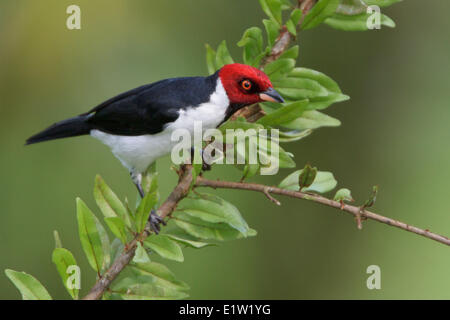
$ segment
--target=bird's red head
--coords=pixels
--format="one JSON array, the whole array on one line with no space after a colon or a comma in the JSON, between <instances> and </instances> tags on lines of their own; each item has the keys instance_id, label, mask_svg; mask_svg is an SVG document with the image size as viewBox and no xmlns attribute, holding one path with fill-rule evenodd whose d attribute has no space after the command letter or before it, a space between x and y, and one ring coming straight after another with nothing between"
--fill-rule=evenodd
<instances>
[{"instance_id":1,"label":"bird's red head","mask_svg":"<svg viewBox=\"0 0 450 320\"><path fill-rule=\"evenodd\" d=\"M284 102L283 98L273 89L273 86L270 80L266 74L260 70L250 66L242 64L235 63L226 65L219 71L219 76L229 99L231 104L248 105L264 101L279 102Z\"/></svg>"}]
</instances>

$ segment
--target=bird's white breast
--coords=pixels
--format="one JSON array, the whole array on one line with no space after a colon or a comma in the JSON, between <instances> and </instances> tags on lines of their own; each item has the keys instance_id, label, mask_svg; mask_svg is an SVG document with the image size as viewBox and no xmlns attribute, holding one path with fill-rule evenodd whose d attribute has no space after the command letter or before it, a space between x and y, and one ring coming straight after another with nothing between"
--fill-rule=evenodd
<instances>
[{"instance_id":1,"label":"bird's white breast","mask_svg":"<svg viewBox=\"0 0 450 320\"><path fill-rule=\"evenodd\" d=\"M225 118L227 109L229 105L229 100L219 77L217 82L216 89L208 101L196 107L190 107L179 111L179 116L175 122L167 124L162 132L152 135L130 136L122 136L109 134L98 130L91 130L91 135L110 147L113 153L130 172L140 173L145 171L149 165L159 158L170 153L177 141L171 141L172 131L179 129L183 129L187 130L192 134L194 130L194 123L200 121L204 130L217 127Z\"/></svg>"}]
</instances>

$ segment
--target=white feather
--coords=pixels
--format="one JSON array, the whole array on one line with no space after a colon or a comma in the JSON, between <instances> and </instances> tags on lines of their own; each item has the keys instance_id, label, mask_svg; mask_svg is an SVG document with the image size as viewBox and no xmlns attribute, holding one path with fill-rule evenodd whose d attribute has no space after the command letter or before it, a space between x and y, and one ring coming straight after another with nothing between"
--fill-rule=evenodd
<instances>
[{"instance_id":1,"label":"white feather","mask_svg":"<svg viewBox=\"0 0 450 320\"><path fill-rule=\"evenodd\" d=\"M204 103L197 107L191 107L180 111L179 116L175 122L167 124L162 132L152 135L130 136L122 136L109 134L98 130L91 130L90 135L99 140L111 148L113 153L131 173L142 173L157 159L169 153L177 142L171 142L171 136L173 131L179 129L185 129L189 130L192 136L194 129L194 122L201 121L203 130L211 128L215 128L224 120L229 103L229 100L221 81L219 77L215 91L211 96L209 102Z\"/></svg>"}]
</instances>

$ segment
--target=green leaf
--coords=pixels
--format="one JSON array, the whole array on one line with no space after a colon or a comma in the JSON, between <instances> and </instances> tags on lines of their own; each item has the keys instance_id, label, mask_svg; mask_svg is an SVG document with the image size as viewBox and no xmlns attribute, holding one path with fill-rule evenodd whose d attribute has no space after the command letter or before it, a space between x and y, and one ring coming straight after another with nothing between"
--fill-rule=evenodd
<instances>
[{"instance_id":1,"label":"green leaf","mask_svg":"<svg viewBox=\"0 0 450 320\"><path fill-rule=\"evenodd\" d=\"M145 228L147 222L149 218L151 212L154 208L154 207L157 203L157 196L155 192L151 192L153 193L147 193L144 198L141 202L137 210L135 220L136 228L138 233L142 232Z\"/></svg>"},{"instance_id":2,"label":"green leaf","mask_svg":"<svg viewBox=\"0 0 450 320\"><path fill-rule=\"evenodd\" d=\"M317 169L315 166L314 168L307 164L299 175L299 191L301 191L305 188L310 187L313 183L316 177L317 173Z\"/></svg>"},{"instance_id":3,"label":"green leaf","mask_svg":"<svg viewBox=\"0 0 450 320\"><path fill-rule=\"evenodd\" d=\"M194 217L202 219L204 221L214 223L225 223L244 234L248 232L249 227L236 207L230 203L219 197L211 194L202 193L202 194L193 196L192 198L185 198L180 204L177 210L181 211Z\"/></svg>"},{"instance_id":4,"label":"green leaf","mask_svg":"<svg viewBox=\"0 0 450 320\"><path fill-rule=\"evenodd\" d=\"M261 6L263 10L269 18L275 22L280 26L282 25L282 4L280 0L259 0Z\"/></svg>"},{"instance_id":5,"label":"green leaf","mask_svg":"<svg viewBox=\"0 0 450 320\"><path fill-rule=\"evenodd\" d=\"M45 288L37 279L30 275L24 272L18 272L10 269L6 269L5 272L6 276L10 279L20 292L22 295L23 300L52 300L52 299L48 292Z\"/></svg>"},{"instance_id":6,"label":"green leaf","mask_svg":"<svg viewBox=\"0 0 450 320\"><path fill-rule=\"evenodd\" d=\"M175 275L165 266L159 263L153 262L147 262L145 263L134 263L131 265L129 267L134 274L139 277L147 283L165 288L169 288L175 290L186 291L190 289L188 285L184 282L177 279Z\"/></svg>"},{"instance_id":7,"label":"green leaf","mask_svg":"<svg viewBox=\"0 0 450 320\"><path fill-rule=\"evenodd\" d=\"M137 246L133 260L134 263L146 263L150 262L150 258L146 250L141 244L140 242L137 242Z\"/></svg>"},{"instance_id":8,"label":"green leaf","mask_svg":"<svg viewBox=\"0 0 450 320\"><path fill-rule=\"evenodd\" d=\"M208 72L210 75L215 73L218 69L215 64L216 56L216 52L211 48L209 44L207 44L205 45L206 49L206 60Z\"/></svg>"},{"instance_id":9,"label":"green leaf","mask_svg":"<svg viewBox=\"0 0 450 320\"><path fill-rule=\"evenodd\" d=\"M266 115L258 120L257 123L267 126L272 126L281 125L289 122L298 118L303 114L306 109L308 105L309 100L303 100L296 102L285 104L280 108Z\"/></svg>"},{"instance_id":10,"label":"green leaf","mask_svg":"<svg viewBox=\"0 0 450 320\"><path fill-rule=\"evenodd\" d=\"M61 248L62 246L62 242L60 238L59 234L57 230L54 230L53 235L54 233L55 244L55 248Z\"/></svg>"},{"instance_id":11,"label":"green leaf","mask_svg":"<svg viewBox=\"0 0 450 320\"><path fill-rule=\"evenodd\" d=\"M264 129L264 126L259 124L253 123L248 122L245 118L241 117L237 118L239 119L233 120L228 120L218 128L224 133L226 133L226 130L230 129L233 130L242 129L244 130L253 129L257 131L261 129Z\"/></svg>"},{"instance_id":12,"label":"green leaf","mask_svg":"<svg viewBox=\"0 0 450 320\"><path fill-rule=\"evenodd\" d=\"M305 111L302 116L290 122L283 124L283 128L284 127L291 129L299 130L314 129L321 127L333 127L340 126L341 122L338 120L318 111L312 110L310 111Z\"/></svg>"},{"instance_id":13,"label":"green leaf","mask_svg":"<svg viewBox=\"0 0 450 320\"><path fill-rule=\"evenodd\" d=\"M275 22L272 20L264 19L263 22L266 31L268 44L268 48L271 49L275 43L275 42L279 35L280 26Z\"/></svg>"},{"instance_id":14,"label":"green leaf","mask_svg":"<svg viewBox=\"0 0 450 320\"><path fill-rule=\"evenodd\" d=\"M76 261L72 253L68 250L64 248L56 248L53 252L52 257L52 261L56 266L58 272L62 280L64 286L73 299L78 299L78 295L79 291L78 289L74 287L72 283L69 284L68 281L70 275L68 273L68 268L72 266L77 266Z\"/></svg>"},{"instance_id":15,"label":"green leaf","mask_svg":"<svg viewBox=\"0 0 450 320\"><path fill-rule=\"evenodd\" d=\"M175 212L173 219L174 219L176 225L184 231L190 235L204 240L213 240L224 241L238 239L256 235L256 231L250 228L247 233L244 234L237 230L233 228L228 224L224 223L213 223L207 222L201 219L182 212Z\"/></svg>"},{"instance_id":16,"label":"green leaf","mask_svg":"<svg viewBox=\"0 0 450 320\"><path fill-rule=\"evenodd\" d=\"M149 237L144 241L144 245L149 248L162 257L168 259L180 262L184 261L183 253L179 245L168 237L165 235L162 234L158 235L153 235Z\"/></svg>"},{"instance_id":17,"label":"green leaf","mask_svg":"<svg viewBox=\"0 0 450 320\"><path fill-rule=\"evenodd\" d=\"M127 236L126 227L123 220L121 218L117 217L105 217L104 219L107 225L111 231L115 236L121 240L121 242L125 244L127 241Z\"/></svg>"},{"instance_id":18,"label":"green leaf","mask_svg":"<svg viewBox=\"0 0 450 320\"><path fill-rule=\"evenodd\" d=\"M299 52L299 46L297 45L295 45L293 46L287 50L282 54L280 55L279 59L292 59L296 60L298 58Z\"/></svg>"},{"instance_id":19,"label":"green leaf","mask_svg":"<svg viewBox=\"0 0 450 320\"><path fill-rule=\"evenodd\" d=\"M260 165L258 164L247 164L244 166L243 175L241 181L246 180L244 179L250 178L254 176L258 173L260 169Z\"/></svg>"},{"instance_id":20,"label":"green leaf","mask_svg":"<svg viewBox=\"0 0 450 320\"><path fill-rule=\"evenodd\" d=\"M125 223L129 227L131 227L131 220L128 214L127 210L123 204L114 192L110 188L101 177L102 176L97 175L95 180L94 197L98 206L102 212L105 217L120 217Z\"/></svg>"},{"instance_id":21,"label":"green leaf","mask_svg":"<svg viewBox=\"0 0 450 320\"><path fill-rule=\"evenodd\" d=\"M290 18L286 23L286 26L289 32L295 36L296 36L297 32L297 26L303 14L302 10L298 8L297 8L292 11Z\"/></svg>"},{"instance_id":22,"label":"green leaf","mask_svg":"<svg viewBox=\"0 0 450 320\"><path fill-rule=\"evenodd\" d=\"M334 197L334 200L337 201L342 202L346 201L353 202L354 200L349 189L345 188L340 188L336 193Z\"/></svg>"},{"instance_id":23,"label":"green leaf","mask_svg":"<svg viewBox=\"0 0 450 320\"><path fill-rule=\"evenodd\" d=\"M326 19L325 22L326 24L335 29L347 31L365 31L369 30L367 26L367 22L373 14L362 13L358 15L348 15L336 13L335 14ZM380 24L387 27L394 28L396 23L390 18L384 14L380 14Z\"/></svg>"},{"instance_id":24,"label":"green leaf","mask_svg":"<svg viewBox=\"0 0 450 320\"><path fill-rule=\"evenodd\" d=\"M365 208L369 208L373 206L375 203L377 197L378 191L378 186L373 186L373 189L371 194L369 198L364 204L362 208L363 211Z\"/></svg>"},{"instance_id":25,"label":"green leaf","mask_svg":"<svg viewBox=\"0 0 450 320\"><path fill-rule=\"evenodd\" d=\"M77 217L79 230L79 234L82 246L89 263L93 269L99 273L102 271L106 261L105 256L110 254L104 251L105 245L104 243L105 239L103 235L107 233L100 227L97 219L83 201L79 198L77 198Z\"/></svg>"},{"instance_id":26,"label":"green leaf","mask_svg":"<svg viewBox=\"0 0 450 320\"><path fill-rule=\"evenodd\" d=\"M173 300L184 299L188 297L187 293L177 290L155 286L148 284L135 283L127 286L120 290L114 291L116 293L120 294L121 298L125 300Z\"/></svg>"},{"instance_id":27,"label":"green leaf","mask_svg":"<svg viewBox=\"0 0 450 320\"><path fill-rule=\"evenodd\" d=\"M369 6L372 5L376 5L380 7L385 7L390 6L396 3L403 1L404 0L364 0L365 4Z\"/></svg>"},{"instance_id":28,"label":"green leaf","mask_svg":"<svg viewBox=\"0 0 450 320\"><path fill-rule=\"evenodd\" d=\"M312 133L312 130L310 129L306 130L301 130L303 131L293 130L288 132L280 131L279 134L279 142L292 142L300 140L308 136Z\"/></svg>"},{"instance_id":29,"label":"green leaf","mask_svg":"<svg viewBox=\"0 0 450 320\"><path fill-rule=\"evenodd\" d=\"M293 59L278 59L274 61L265 66L264 70L267 75L268 75L272 82L274 82L282 78L292 71L295 66L296 61Z\"/></svg>"},{"instance_id":30,"label":"green leaf","mask_svg":"<svg viewBox=\"0 0 450 320\"><path fill-rule=\"evenodd\" d=\"M337 186L337 182L331 172L324 172L318 171L313 183L308 187L305 188L301 191L306 192L314 191L313 192L325 193L332 190ZM279 184L279 188L295 191L299 191L299 178L303 171L303 169L294 172L288 176Z\"/></svg>"},{"instance_id":31,"label":"green leaf","mask_svg":"<svg viewBox=\"0 0 450 320\"><path fill-rule=\"evenodd\" d=\"M224 41L222 41L218 47L216 57L216 68L219 69L223 67L225 65L234 63L234 62L228 50L225 39Z\"/></svg>"},{"instance_id":32,"label":"green leaf","mask_svg":"<svg viewBox=\"0 0 450 320\"><path fill-rule=\"evenodd\" d=\"M110 251L112 261L116 261L116 260L121 253L122 253L124 249L124 245L121 241L120 239L116 238L112 241L111 246L111 253Z\"/></svg>"},{"instance_id":33,"label":"green leaf","mask_svg":"<svg viewBox=\"0 0 450 320\"><path fill-rule=\"evenodd\" d=\"M325 19L332 15L337 9L339 5L339 0L319 0L309 12L305 17L302 24L302 29L307 30L315 27L322 23Z\"/></svg>"},{"instance_id":34,"label":"green leaf","mask_svg":"<svg viewBox=\"0 0 450 320\"><path fill-rule=\"evenodd\" d=\"M265 53L263 50L263 38L261 29L257 27L253 27L246 30L243 35L242 39L237 43L238 46L244 48L243 53L243 57L244 63L255 67L259 66L260 61L264 57Z\"/></svg>"},{"instance_id":35,"label":"green leaf","mask_svg":"<svg viewBox=\"0 0 450 320\"><path fill-rule=\"evenodd\" d=\"M276 90L288 101L296 101L306 99L310 100L307 110L324 109L334 103L344 101L349 99L349 97L343 94L336 82L324 74L310 69L302 68L295 68L285 77L276 81L273 83Z\"/></svg>"},{"instance_id":36,"label":"green leaf","mask_svg":"<svg viewBox=\"0 0 450 320\"><path fill-rule=\"evenodd\" d=\"M208 246L213 246L214 244L203 242L186 239L181 237L169 234L166 235L171 239L188 247L199 249Z\"/></svg>"}]
</instances>

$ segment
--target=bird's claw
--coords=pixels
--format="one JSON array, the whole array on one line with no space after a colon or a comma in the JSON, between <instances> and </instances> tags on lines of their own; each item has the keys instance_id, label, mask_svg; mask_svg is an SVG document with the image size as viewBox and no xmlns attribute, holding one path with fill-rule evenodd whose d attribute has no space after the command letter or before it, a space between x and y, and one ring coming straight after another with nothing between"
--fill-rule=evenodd
<instances>
[{"instance_id":1,"label":"bird's claw","mask_svg":"<svg viewBox=\"0 0 450 320\"><path fill-rule=\"evenodd\" d=\"M154 210L152 210L149 217L149 222L151 230L156 234L159 234L160 230L160 224L164 225L165 227L166 223L163 218L158 215Z\"/></svg>"}]
</instances>

